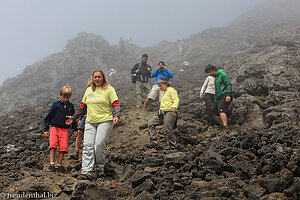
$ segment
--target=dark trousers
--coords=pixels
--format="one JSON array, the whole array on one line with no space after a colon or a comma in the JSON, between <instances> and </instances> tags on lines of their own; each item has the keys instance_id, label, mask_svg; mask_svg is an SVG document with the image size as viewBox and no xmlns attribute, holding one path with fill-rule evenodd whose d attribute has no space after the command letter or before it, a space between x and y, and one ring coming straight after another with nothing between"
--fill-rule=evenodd
<instances>
[{"instance_id":1,"label":"dark trousers","mask_svg":"<svg viewBox=\"0 0 300 200\"><path fill-rule=\"evenodd\" d=\"M213 104L214 98L214 94L206 93L205 94L204 99L205 103L207 116L207 120L209 125L212 125L213 121L213 115L212 117L213 109Z\"/></svg>"}]
</instances>

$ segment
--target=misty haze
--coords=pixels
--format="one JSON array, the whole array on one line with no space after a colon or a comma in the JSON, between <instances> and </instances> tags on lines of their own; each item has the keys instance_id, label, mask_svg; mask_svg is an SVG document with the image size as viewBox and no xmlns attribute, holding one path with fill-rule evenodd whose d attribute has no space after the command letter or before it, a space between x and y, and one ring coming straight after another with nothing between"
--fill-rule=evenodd
<instances>
[{"instance_id":1,"label":"misty haze","mask_svg":"<svg viewBox=\"0 0 300 200\"><path fill-rule=\"evenodd\" d=\"M275 199L289 200L300 199L300 89L300 0L191 0L185 1L177 0L153 1L135 0L129 1L29 0L25 1L3 0L0 9L1 38L0 59L1 72L0 81L0 198L42 198L57 197L61 199L252 199L268 200ZM78 133L76 126L76 118L84 113L87 108L87 121ZM64 139L61 134L61 130L70 131ZM55 136L60 138L57 152ZM87 87L89 77L92 81L92 87ZM96 102L87 102L92 96ZM159 75L170 80L163 79L157 80ZM105 74L109 84L105 86ZM104 71L99 71L92 73L96 68ZM69 100L70 91L68 87L73 90ZM67 125L73 122L71 128Z\"/></svg>"}]
</instances>

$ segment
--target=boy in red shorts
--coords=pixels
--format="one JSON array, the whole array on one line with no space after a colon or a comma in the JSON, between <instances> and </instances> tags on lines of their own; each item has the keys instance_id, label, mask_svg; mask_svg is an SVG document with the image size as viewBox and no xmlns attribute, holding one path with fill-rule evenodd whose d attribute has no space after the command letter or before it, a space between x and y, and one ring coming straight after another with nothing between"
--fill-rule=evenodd
<instances>
[{"instance_id":1,"label":"boy in red shorts","mask_svg":"<svg viewBox=\"0 0 300 200\"><path fill-rule=\"evenodd\" d=\"M68 147L69 129L70 125L65 124L66 116L72 116L75 112L73 104L69 102L69 100L72 94L72 89L68 86L63 86L60 90L60 95L61 99L53 103L47 115L44 120L44 137L50 140L50 144L49 148L50 152L50 162L49 171L64 171L64 167L61 164L65 153L68 153ZM76 122L72 122L72 128L75 134L77 134L77 126ZM55 167L55 159L57 147L59 144L59 153L57 163ZM51 125L50 132L49 129L50 124ZM49 137L50 134L50 139Z\"/></svg>"}]
</instances>

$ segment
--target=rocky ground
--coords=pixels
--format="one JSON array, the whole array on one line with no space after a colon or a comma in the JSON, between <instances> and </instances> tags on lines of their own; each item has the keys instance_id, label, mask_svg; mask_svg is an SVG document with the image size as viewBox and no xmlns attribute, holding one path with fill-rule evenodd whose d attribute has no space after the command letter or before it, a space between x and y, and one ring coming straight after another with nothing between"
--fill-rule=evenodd
<instances>
[{"instance_id":1,"label":"rocky ground","mask_svg":"<svg viewBox=\"0 0 300 200\"><path fill-rule=\"evenodd\" d=\"M66 172L51 172L47 170L49 157L48 150L48 141L42 136L43 119L52 102L49 100L48 104L16 111L12 114L1 116L0 143L1 149L0 170L1 174L0 189L5 194L56 194L58 199L226 199L296 199L300 197L300 163L299 102L292 102L295 110L289 110L288 103L275 107L256 108L258 99L241 95L233 102L233 106L238 108L233 110L232 123L227 130L216 126L208 127L205 119L204 102L197 99L198 91L194 90L188 93L180 92L181 103L179 114L178 128L176 134L179 143L177 149L167 150L166 136L162 127L157 127L160 138L157 146L151 145L147 131L143 126L156 114L157 103L152 105L147 111L137 110L134 106L134 98L120 98L122 105L122 118L119 126L114 131L107 148L107 158L105 170L105 176L98 179L94 176L92 181L81 181L76 178L81 166L81 159L77 160L66 156L62 164L66 167ZM242 116L243 110L247 108L247 102L253 111L247 116ZM74 148L74 136L70 136L70 154ZM250 120L251 114L256 118Z\"/></svg>"}]
</instances>

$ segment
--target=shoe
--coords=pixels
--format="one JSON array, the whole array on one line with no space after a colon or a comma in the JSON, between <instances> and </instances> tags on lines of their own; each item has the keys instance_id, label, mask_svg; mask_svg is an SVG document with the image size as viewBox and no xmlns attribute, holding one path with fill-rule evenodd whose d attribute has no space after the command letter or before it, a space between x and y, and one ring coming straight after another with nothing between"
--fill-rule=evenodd
<instances>
[{"instance_id":1,"label":"shoe","mask_svg":"<svg viewBox=\"0 0 300 200\"><path fill-rule=\"evenodd\" d=\"M96 171L97 178L105 178L106 176L104 172L105 171L98 171L97 173Z\"/></svg>"},{"instance_id":2,"label":"shoe","mask_svg":"<svg viewBox=\"0 0 300 200\"><path fill-rule=\"evenodd\" d=\"M92 177L91 174L81 174L79 175L78 175L77 179L80 180L91 180Z\"/></svg>"},{"instance_id":3,"label":"shoe","mask_svg":"<svg viewBox=\"0 0 300 200\"><path fill-rule=\"evenodd\" d=\"M51 172L55 172L56 171L55 164L53 164L51 163L48 168L49 171Z\"/></svg>"},{"instance_id":4,"label":"shoe","mask_svg":"<svg viewBox=\"0 0 300 200\"><path fill-rule=\"evenodd\" d=\"M65 170L64 166L60 165L56 165L56 167L55 168L57 172L65 172Z\"/></svg>"}]
</instances>

